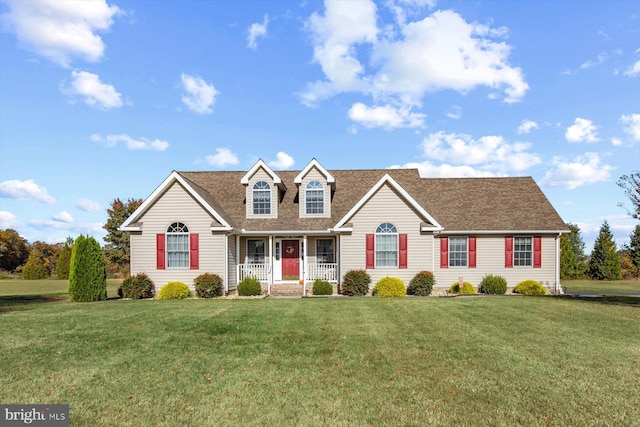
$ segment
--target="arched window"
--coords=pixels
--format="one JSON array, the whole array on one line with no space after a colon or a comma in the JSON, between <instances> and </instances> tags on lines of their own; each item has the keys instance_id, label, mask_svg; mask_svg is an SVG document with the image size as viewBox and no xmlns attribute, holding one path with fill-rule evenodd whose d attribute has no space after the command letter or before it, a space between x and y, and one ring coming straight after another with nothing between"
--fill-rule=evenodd
<instances>
[{"instance_id":1,"label":"arched window","mask_svg":"<svg viewBox=\"0 0 640 427\"><path fill-rule=\"evenodd\" d=\"M180 222L173 222L167 229L166 237L167 249L167 268L189 268L189 257L190 249L189 244L190 240L188 227L184 224Z\"/></svg>"},{"instance_id":2,"label":"arched window","mask_svg":"<svg viewBox=\"0 0 640 427\"><path fill-rule=\"evenodd\" d=\"M253 215L271 215L271 187L267 182L263 181L258 181L253 187Z\"/></svg>"},{"instance_id":3,"label":"arched window","mask_svg":"<svg viewBox=\"0 0 640 427\"><path fill-rule=\"evenodd\" d=\"M316 181L311 181L306 187L305 197L306 205L306 214L324 214L324 187L320 182Z\"/></svg>"},{"instance_id":4,"label":"arched window","mask_svg":"<svg viewBox=\"0 0 640 427\"><path fill-rule=\"evenodd\" d=\"M375 261L376 267L398 267L398 235L397 228L392 224L387 222L379 225L376 230L375 237Z\"/></svg>"}]
</instances>

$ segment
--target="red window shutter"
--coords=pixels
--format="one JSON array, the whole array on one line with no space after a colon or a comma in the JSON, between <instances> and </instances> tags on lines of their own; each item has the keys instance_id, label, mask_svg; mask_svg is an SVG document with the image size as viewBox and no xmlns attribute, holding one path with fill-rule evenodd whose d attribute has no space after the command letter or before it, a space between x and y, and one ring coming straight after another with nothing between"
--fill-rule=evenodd
<instances>
[{"instance_id":1,"label":"red window shutter","mask_svg":"<svg viewBox=\"0 0 640 427\"><path fill-rule=\"evenodd\" d=\"M541 237L538 236L533 238L533 267L536 268L541 268Z\"/></svg>"},{"instance_id":2,"label":"red window shutter","mask_svg":"<svg viewBox=\"0 0 640 427\"><path fill-rule=\"evenodd\" d=\"M373 269L375 266L375 247L374 243L375 239L375 234L366 234L366 269Z\"/></svg>"},{"instance_id":3,"label":"red window shutter","mask_svg":"<svg viewBox=\"0 0 640 427\"><path fill-rule=\"evenodd\" d=\"M399 269L406 269L408 262L408 241L407 234L399 234Z\"/></svg>"},{"instance_id":4,"label":"red window shutter","mask_svg":"<svg viewBox=\"0 0 640 427\"><path fill-rule=\"evenodd\" d=\"M165 268L166 253L165 248L165 234L156 234L156 264L157 262L156 268L159 270L164 270Z\"/></svg>"},{"instance_id":5,"label":"red window shutter","mask_svg":"<svg viewBox=\"0 0 640 427\"><path fill-rule=\"evenodd\" d=\"M199 236L196 232L190 235L190 269L199 269Z\"/></svg>"},{"instance_id":6,"label":"red window shutter","mask_svg":"<svg viewBox=\"0 0 640 427\"><path fill-rule=\"evenodd\" d=\"M448 237L441 237L440 240L440 268L448 268L449 261L448 260Z\"/></svg>"},{"instance_id":7,"label":"red window shutter","mask_svg":"<svg viewBox=\"0 0 640 427\"><path fill-rule=\"evenodd\" d=\"M505 268L512 268L513 266L513 238L512 236L508 236L506 237L505 238Z\"/></svg>"},{"instance_id":8,"label":"red window shutter","mask_svg":"<svg viewBox=\"0 0 640 427\"><path fill-rule=\"evenodd\" d=\"M469 268L476 268L476 237L468 237L468 256L469 260L468 265Z\"/></svg>"}]
</instances>

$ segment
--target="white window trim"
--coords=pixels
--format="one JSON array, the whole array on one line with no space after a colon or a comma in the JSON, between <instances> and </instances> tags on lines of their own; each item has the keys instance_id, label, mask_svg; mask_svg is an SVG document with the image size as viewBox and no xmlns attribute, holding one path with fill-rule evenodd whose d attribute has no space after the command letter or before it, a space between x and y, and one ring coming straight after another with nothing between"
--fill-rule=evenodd
<instances>
[{"instance_id":1,"label":"white window trim","mask_svg":"<svg viewBox=\"0 0 640 427\"><path fill-rule=\"evenodd\" d=\"M247 239L246 242L246 264L261 265L266 265L267 255L267 249L266 245L267 245L266 239L260 238L257 238L253 239ZM249 242L252 241L262 241L263 243L264 250L263 261L262 263L253 263L250 261Z\"/></svg>"},{"instance_id":2,"label":"white window trim","mask_svg":"<svg viewBox=\"0 0 640 427\"><path fill-rule=\"evenodd\" d=\"M329 264L336 263L336 243L335 239L331 238L316 238L316 263L319 264ZM318 247L318 243L321 241L332 241L333 243L333 262L326 263L324 262L319 262L318 259L318 252L319 254Z\"/></svg>"},{"instance_id":3,"label":"white window trim","mask_svg":"<svg viewBox=\"0 0 640 427\"><path fill-rule=\"evenodd\" d=\"M190 234L188 226L184 222L180 221L174 221L166 228L165 237L165 261L166 269L177 270L185 270L190 268L190 262L191 264L190 256L191 252L190 243ZM170 251L169 247L169 238L172 236L183 236L187 235L186 266L171 266L169 261L170 259L170 252L174 253L181 252L186 252L184 251ZM187 231L174 232L170 232L169 229L175 224L181 224Z\"/></svg>"},{"instance_id":4,"label":"white window trim","mask_svg":"<svg viewBox=\"0 0 640 427\"><path fill-rule=\"evenodd\" d=\"M462 269L463 268L469 268L469 243L468 236L450 236L448 244L448 267L453 269L458 268ZM466 250L463 252L466 254L465 265L452 265L452 253L464 253L461 251L451 251L452 245L452 239L458 239L464 237L465 241Z\"/></svg>"},{"instance_id":5,"label":"white window trim","mask_svg":"<svg viewBox=\"0 0 640 427\"><path fill-rule=\"evenodd\" d=\"M306 185L305 190L305 216L325 216L325 190L324 186L321 182L317 180L313 180ZM320 206L321 212L309 212L309 192L320 192L321 194ZM318 187L310 188L311 184L316 184L320 186Z\"/></svg>"},{"instance_id":6,"label":"white window trim","mask_svg":"<svg viewBox=\"0 0 640 427\"><path fill-rule=\"evenodd\" d=\"M526 269L533 268L534 264L534 236L514 236L512 246L512 264L513 268L521 268ZM531 251L529 251L530 255L529 259L530 265L516 265L516 238L526 238L530 240ZM525 251L519 251L519 253L525 253Z\"/></svg>"},{"instance_id":7,"label":"white window trim","mask_svg":"<svg viewBox=\"0 0 640 427\"><path fill-rule=\"evenodd\" d=\"M391 269L395 269L399 268L399 258L400 254L399 247L399 234L396 226L392 223L387 221L380 224L376 227L376 231L374 235L374 265L376 269L384 269L386 268ZM395 238L396 249L395 250L396 256L396 260L395 265L378 265L378 236L394 236ZM389 224L397 231L393 232L378 232L378 230L383 224ZM387 252L393 252L391 251L384 251Z\"/></svg>"},{"instance_id":8,"label":"white window trim","mask_svg":"<svg viewBox=\"0 0 640 427\"><path fill-rule=\"evenodd\" d=\"M273 210L272 201L273 198L271 185L267 181L261 180L253 184L251 192L252 202L252 207L251 211L253 216L271 216ZM268 201L269 208L269 212L265 213L256 212L256 193L258 192L264 194L268 194L269 198L269 203ZM262 183L266 184L268 188L256 188L257 185Z\"/></svg>"}]
</instances>

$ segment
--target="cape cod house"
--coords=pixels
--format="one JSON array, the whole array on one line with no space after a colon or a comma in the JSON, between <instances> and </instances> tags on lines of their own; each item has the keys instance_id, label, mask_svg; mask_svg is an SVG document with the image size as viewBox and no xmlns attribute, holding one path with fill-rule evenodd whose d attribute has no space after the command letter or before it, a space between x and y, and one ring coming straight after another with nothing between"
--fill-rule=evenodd
<instances>
[{"instance_id":1,"label":"cape cod house","mask_svg":"<svg viewBox=\"0 0 640 427\"><path fill-rule=\"evenodd\" d=\"M315 158L300 171L274 171L260 159L249 171L172 172L122 225L121 230L130 232L131 274L146 273L159 288L170 281L181 281L191 286L195 277L206 272L218 274L223 280L226 293L232 293L247 274L257 277L268 294L277 287L288 286L303 295L317 277L328 280L338 288L342 277L349 270L365 268L372 278L372 285L383 276L398 277L407 283L420 270L432 270L437 281L435 289L446 289L461 278L477 286L485 274L500 274L513 286L524 279L535 279L552 290L559 288L559 241L566 225L532 178L422 178L416 169L352 170L326 170Z\"/></svg>"}]
</instances>

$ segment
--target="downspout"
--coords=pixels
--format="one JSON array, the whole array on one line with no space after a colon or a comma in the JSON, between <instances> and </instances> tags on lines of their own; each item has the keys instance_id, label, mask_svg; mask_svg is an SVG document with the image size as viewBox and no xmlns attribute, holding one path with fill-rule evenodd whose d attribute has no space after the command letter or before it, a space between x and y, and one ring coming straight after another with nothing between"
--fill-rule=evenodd
<instances>
[{"instance_id":1,"label":"downspout","mask_svg":"<svg viewBox=\"0 0 640 427\"><path fill-rule=\"evenodd\" d=\"M239 283L240 275L240 235L236 235L236 258L235 262L236 266L236 290Z\"/></svg>"},{"instance_id":2,"label":"downspout","mask_svg":"<svg viewBox=\"0 0 640 427\"><path fill-rule=\"evenodd\" d=\"M340 251L341 245L341 238L340 234L336 234L336 254L337 270L336 275L337 273L336 282L336 291L337 293L339 289L341 284L340 277L341 279L341 249Z\"/></svg>"},{"instance_id":3,"label":"downspout","mask_svg":"<svg viewBox=\"0 0 640 427\"><path fill-rule=\"evenodd\" d=\"M229 242L230 234L229 236L228 234L224 236L224 275L225 279L224 283L225 289L225 295L228 295L229 281Z\"/></svg>"},{"instance_id":4,"label":"downspout","mask_svg":"<svg viewBox=\"0 0 640 427\"><path fill-rule=\"evenodd\" d=\"M555 252L556 257L555 276L556 276L555 281L555 291L561 294L562 294L562 288L560 282L560 241L562 233L558 233L558 235L556 238L556 254Z\"/></svg>"}]
</instances>

